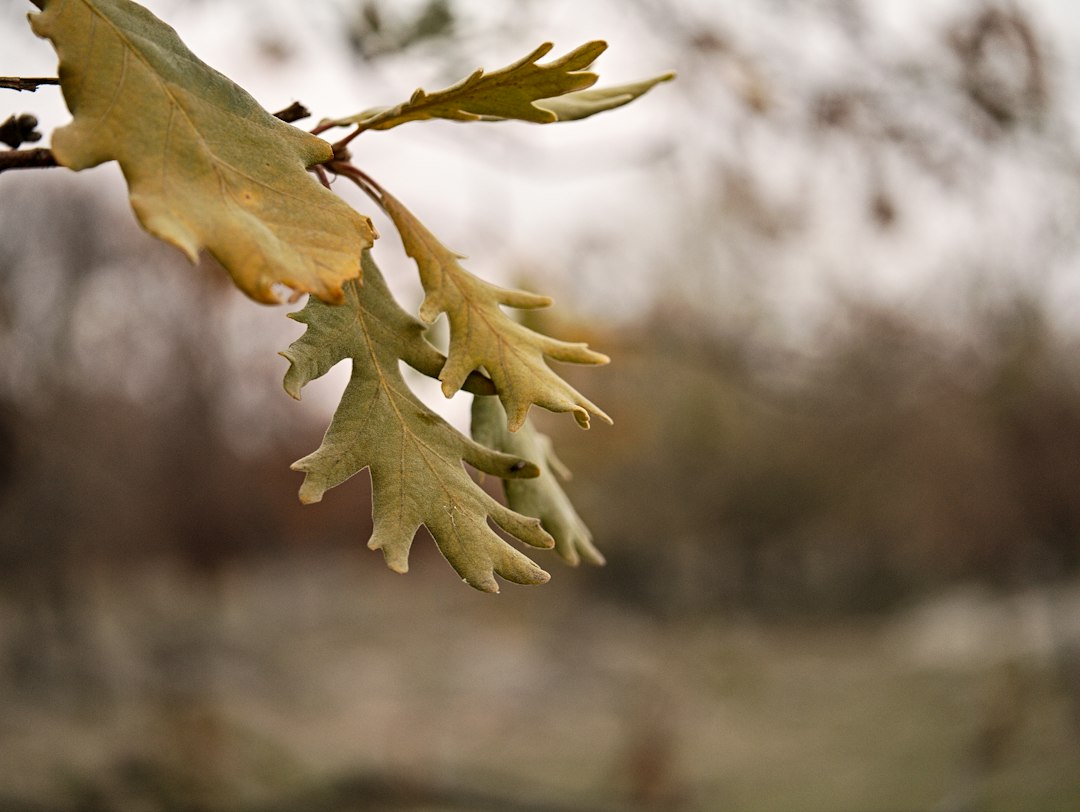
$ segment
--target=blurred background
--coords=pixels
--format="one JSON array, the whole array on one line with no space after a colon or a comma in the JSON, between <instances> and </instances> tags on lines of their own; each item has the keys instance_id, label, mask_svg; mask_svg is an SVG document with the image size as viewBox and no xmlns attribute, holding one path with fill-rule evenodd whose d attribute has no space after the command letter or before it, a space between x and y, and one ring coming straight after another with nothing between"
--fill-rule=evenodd
<instances>
[{"instance_id":1,"label":"blurred background","mask_svg":"<svg viewBox=\"0 0 1080 812\"><path fill-rule=\"evenodd\" d=\"M0 179L0 810L1074 810L1080 802L1080 16L1069 0L724 0L314 1L310 3L148 1L197 53L276 111L299 99L319 117L341 116L451 83L478 66L501 67L549 39L560 54L591 38L612 43L597 65L604 85L678 69L680 78L624 109L563 127L426 122L359 138L354 161L406 202L479 275L555 295L542 328L611 354L611 366L565 373L616 421L581 433L566 416L535 415L576 475L567 488L610 563L573 570L539 551L552 583L485 596L464 587L421 532L408 576L393 575L366 546L371 497L366 473L303 508L288 464L316 447L345 381L342 374L312 384L299 405L281 391L284 350L301 326L244 299L209 262L196 268L137 229L117 169L8 171ZM0 75L55 76L55 55L25 27L26 3L0 0ZM0 91L0 115L35 113L45 135L68 120L58 90ZM380 219L376 255L405 306L415 309L421 294L391 226ZM462 428L469 408L413 377L419 391Z\"/></svg>"}]
</instances>

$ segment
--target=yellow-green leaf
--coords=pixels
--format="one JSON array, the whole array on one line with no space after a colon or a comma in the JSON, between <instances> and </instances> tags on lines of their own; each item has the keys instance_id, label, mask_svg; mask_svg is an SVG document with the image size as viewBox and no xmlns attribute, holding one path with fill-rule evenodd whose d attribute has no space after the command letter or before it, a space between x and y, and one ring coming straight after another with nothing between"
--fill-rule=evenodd
<instances>
[{"instance_id":1,"label":"yellow-green leaf","mask_svg":"<svg viewBox=\"0 0 1080 812\"><path fill-rule=\"evenodd\" d=\"M625 105L643 95L657 85L675 78L675 72L668 72L652 78L632 83L575 92L556 97L535 102L536 106L553 113L559 122L578 120Z\"/></svg>"},{"instance_id":2,"label":"yellow-green leaf","mask_svg":"<svg viewBox=\"0 0 1080 812\"><path fill-rule=\"evenodd\" d=\"M411 121L436 118L465 121L487 118L514 119L538 123L549 123L557 120L556 114L536 104L538 100L547 99L587 88L596 83L597 75L586 70L607 47L604 41L591 41L550 62L542 65L537 62L553 49L552 43L545 43L523 58L504 68L488 73L481 68L451 87L430 93L418 88L408 101L393 107L369 110L357 115L329 121L323 124L342 126L358 124L364 129L384 130Z\"/></svg>"},{"instance_id":3,"label":"yellow-green leaf","mask_svg":"<svg viewBox=\"0 0 1080 812\"><path fill-rule=\"evenodd\" d=\"M498 503L477 485L462 466L463 460L481 471L507 479L539 475L539 467L521 458L486 448L460 434L417 399L400 374L399 360L406 358L422 367L438 352L423 339L424 327L395 304L368 251L363 256L365 284L346 283L344 304L329 306L313 299L293 318L307 325L307 331L282 354L291 362L285 378L285 390L298 399L303 386L346 358L352 359L352 375L319 450L294 463L293 469L306 472L300 495L304 503L318 502L328 490L368 467L372 477L374 532L367 546L382 550L389 568L405 573L413 536L421 524L428 528L444 556L467 583L483 591L498 592L495 575L523 584L544 583L550 576L496 534L487 523L489 517L505 531L531 546L546 548L555 544L536 518L527 518Z\"/></svg>"},{"instance_id":4,"label":"yellow-green leaf","mask_svg":"<svg viewBox=\"0 0 1080 812\"><path fill-rule=\"evenodd\" d=\"M473 439L485 446L529 460L538 466L541 475L535 478L502 480L509 507L520 513L540 519L543 527L555 540L555 551L571 565L576 566L582 559L596 565L605 564L604 557L594 545L590 531L574 509L559 481L570 479L570 472L554 453L550 438L538 431L528 419L517 433L510 433L506 427L506 414L498 400L493 397L476 396L473 401L471 430Z\"/></svg>"},{"instance_id":5,"label":"yellow-green leaf","mask_svg":"<svg viewBox=\"0 0 1080 812\"><path fill-rule=\"evenodd\" d=\"M273 117L241 88L191 54L172 28L129 0L47 0L42 13L30 15L34 32L51 40L58 54L61 86L74 121L54 132L52 147L58 162L76 171L117 159L125 176L136 217L149 232L181 249L194 261L204 247L229 271L237 285L252 298L265 302L280 301L277 289L281 284L298 293L309 291L328 302L341 299L343 282L359 275L359 253L372 244L374 233L369 220L352 209L305 170L332 157L329 144Z\"/></svg>"},{"instance_id":6,"label":"yellow-green leaf","mask_svg":"<svg viewBox=\"0 0 1080 812\"><path fill-rule=\"evenodd\" d=\"M509 417L509 427L514 432L523 425L532 403L557 412L572 412L580 426L588 428L591 413L610 423L610 418L551 369L545 359L584 364L605 364L609 358L588 348L586 344L566 342L542 335L509 318L500 307L541 308L551 304L549 297L497 287L469 273L458 262L459 256L445 247L397 200L383 191L381 203L400 233L407 254L415 260L426 295L420 310L420 318L429 324L446 312L450 327L448 358L438 377L447 398L459 390L471 372L482 369L490 376Z\"/></svg>"}]
</instances>

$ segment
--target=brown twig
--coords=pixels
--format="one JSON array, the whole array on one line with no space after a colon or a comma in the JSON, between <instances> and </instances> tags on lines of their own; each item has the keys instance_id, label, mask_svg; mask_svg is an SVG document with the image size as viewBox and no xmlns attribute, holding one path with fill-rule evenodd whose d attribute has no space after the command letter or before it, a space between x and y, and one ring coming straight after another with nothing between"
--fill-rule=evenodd
<instances>
[{"instance_id":1,"label":"brown twig","mask_svg":"<svg viewBox=\"0 0 1080 812\"><path fill-rule=\"evenodd\" d=\"M290 106L273 114L277 118L288 123L291 123L308 117L312 114L304 105L299 102L293 102Z\"/></svg>"},{"instance_id":2,"label":"brown twig","mask_svg":"<svg viewBox=\"0 0 1080 812\"><path fill-rule=\"evenodd\" d=\"M14 149L0 152L0 172L12 169L39 168L46 168L59 166L51 150L44 148L36 148L22 150ZM296 121L311 114L299 101L273 115L286 122ZM22 80L26 81L40 81L38 80Z\"/></svg>"},{"instance_id":3,"label":"brown twig","mask_svg":"<svg viewBox=\"0 0 1080 812\"><path fill-rule=\"evenodd\" d=\"M18 91L24 91L35 92L40 85L59 85L59 79L54 77L0 77L0 89L12 89Z\"/></svg>"},{"instance_id":4,"label":"brown twig","mask_svg":"<svg viewBox=\"0 0 1080 812\"><path fill-rule=\"evenodd\" d=\"M44 148L31 148L33 149L0 151L0 172L11 169L55 167L59 166L51 150Z\"/></svg>"},{"instance_id":5,"label":"brown twig","mask_svg":"<svg viewBox=\"0 0 1080 812\"><path fill-rule=\"evenodd\" d=\"M333 147L336 153L346 151L348 144L364 131L364 127L361 125L357 125L356 129L346 135L333 144Z\"/></svg>"},{"instance_id":6,"label":"brown twig","mask_svg":"<svg viewBox=\"0 0 1080 812\"><path fill-rule=\"evenodd\" d=\"M332 173L344 176L354 183L385 212L385 207L382 195L384 191L380 185L363 171L344 160L335 160L324 165Z\"/></svg>"},{"instance_id":7,"label":"brown twig","mask_svg":"<svg viewBox=\"0 0 1080 812\"><path fill-rule=\"evenodd\" d=\"M311 168L312 170L322 185L327 189L331 189L331 182L327 173L323 166L318 164Z\"/></svg>"}]
</instances>

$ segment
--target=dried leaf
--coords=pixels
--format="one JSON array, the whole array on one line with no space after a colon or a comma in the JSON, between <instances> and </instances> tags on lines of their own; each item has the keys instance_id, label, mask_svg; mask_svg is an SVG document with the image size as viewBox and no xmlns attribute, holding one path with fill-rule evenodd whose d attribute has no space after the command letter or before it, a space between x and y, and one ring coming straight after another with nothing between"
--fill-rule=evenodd
<instances>
[{"instance_id":1,"label":"dried leaf","mask_svg":"<svg viewBox=\"0 0 1080 812\"><path fill-rule=\"evenodd\" d=\"M377 108L349 117L323 122L324 125L339 126L358 124L364 129L384 130L411 121L436 118L469 121L485 118L514 119L537 123L550 123L557 120L556 114L540 106L535 102L588 88L596 82L597 75L586 70L607 47L604 41L592 41L547 64L539 65L537 61L553 49L552 43L544 43L527 56L508 66L490 73L478 69L465 79L448 88L430 93L420 89L415 91L409 101L390 108Z\"/></svg>"},{"instance_id":2,"label":"dried leaf","mask_svg":"<svg viewBox=\"0 0 1080 812\"><path fill-rule=\"evenodd\" d=\"M498 536L486 523L489 517L505 531L531 546L546 548L555 544L536 518L524 517L493 500L462 467L463 460L481 471L507 479L539 475L539 467L520 458L488 449L461 435L414 396L401 375L399 361L404 357L414 361L439 353L423 339L424 327L396 305L368 251L363 256L365 284L346 283L344 304L331 307L313 299L293 318L307 325L307 331L282 354L290 361L284 388L298 399L303 386L346 358L352 359L352 375L320 448L292 465L306 474L299 496L304 503L318 502L328 490L368 467L372 476L374 532L367 546L382 550L389 568L405 573L413 536L421 524L428 528L444 556L467 583L482 591L498 592L495 574L514 582L527 584L547 582L549 575Z\"/></svg>"},{"instance_id":3,"label":"dried leaf","mask_svg":"<svg viewBox=\"0 0 1080 812\"><path fill-rule=\"evenodd\" d=\"M136 217L149 232L183 250L193 262L204 247L229 271L238 286L254 300L279 302L275 287L283 285L297 292L309 291L328 302L341 299L343 282L360 274L358 256L375 239L371 222L318 183L305 169L333 157L329 144L273 117L241 88L191 54L173 30L142 7L127 0L47 0L42 13L30 15L34 32L51 40L59 57L59 80L74 121L54 132L52 147L59 163L77 171L117 159L125 176Z\"/></svg>"},{"instance_id":4,"label":"dried leaf","mask_svg":"<svg viewBox=\"0 0 1080 812\"><path fill-rule=\"evenodd\" d=\"M646 80L602 88L579 91L535 102L536 106L553 113L559 122L578 120L625 105L643 95L657 85L675 78L675 72L668 72Z\"/></svg>"},{"instance_id":5,"label":"dried leaf","mask_svg":"<svg viewBox=\"0 0 1080 812\"><path fill-rule=\"evenodd\" d=\"M459 256L445 247L398 201L383 191L382 204L401 235L406 252L416 261L426 296L420 310L420 318L429 324L446 312L450 326L449 358L439 374L443 392L448 398L459 390L470 373L481 368L489 375L508 414L511 432L522 426L532 403L557 412L572 412L580 426L588 428L591 413L610 423L610 418L551 369L544 358L583 364L606 364L609 358L588 348L585 343L570 343L544 336L510 319L501 309L502 305L518 308L541 308L551 304L549 297L500 288L475 277L458 263Z\"/></svg>"},{"instance_id":6,"label":"dried leaf","mask_svg":"<svg viewBox=\"0 0 1080 812\"><path fill-rule=\"evenodd\" d=\"M555 551L571 565L576 566L582 559L596 565L605 564L604 557L594 545L590 531L576 512L559 481L570 479L570 472L555 455L550 438L538 431L528 419L517 433L510 433L506 427L506 414L497 398L478 396L472 402L472 437L485 446L529 460L539 466L540 476L529 479L510 479L502 481L510 508L520 513L540 519L543 527L555 540Z\"/></svg>"}]
</instances>

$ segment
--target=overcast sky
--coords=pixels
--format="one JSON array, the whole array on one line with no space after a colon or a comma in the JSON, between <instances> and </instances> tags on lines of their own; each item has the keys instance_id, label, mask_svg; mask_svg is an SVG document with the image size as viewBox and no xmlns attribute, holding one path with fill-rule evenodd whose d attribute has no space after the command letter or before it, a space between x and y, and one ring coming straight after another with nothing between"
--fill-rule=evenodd
<instances>
[{"instance_id":1,"label":"overcast sky","mask_svg":"<svg viewBox=\"0 0 1080 812\"><path fill-rule=\"evenodd\" d=\"M690 261L698 267L703 295L735 301L748 286L764 290L767 303L795 315L819 313L841 292L904 302L939 284L950 287L960 266L998 265L994 272L1029 274L1036 263L1066 313L1080 304L1075 258L1068 250L1036 257L1047 232L1069 229L1076 199L1072 184L1034 136L985 146L965 143L943 123L934 137L956 141L958 156L975 168L969 186L943 190L896 158L874 169L899 192L899 219L890 231L870 228L864 218L867 176L849 150L788 136L801 96L843 81L881 91L891 105L910 105L912 119L941 109L940 102L895 86L895 64L922 62L934 71L948 26L982 5L971 0L907 0L900 2L697 0L653 4L690 23L705 22L727 37L735 58L707 63L692 58L659 32L663 20L628 14L626 3L570 0L512 4L460 0L460 46L450 54L420 47L371 67L356 60L339 34L346 2L273 3L257 0L215 3L151 0L145 4L173 25L198 56L237 80L272 110L299 98L319 116L336 116L403 99L417 86L434 89L478 66L502 66L545 39L556 43L556 54L592 38L605 38L612 46L597 64L602 84L626 81L677 68L682 77L630 107L575 124L551 127L422 123L361 137L355 160L413 208L447 244L470 257L469 268L499 281L525 276L548 281L566 305L632 319ZM1051 84L1064 124L1074 125L1079 111L1080 14L1071 0L1029 0L1037 33L1049 47ZM712 173L717 162L745 170L766 205L782 212L798 198L810 209L796 240L752 240L724 218L717 190L732 179ZM56 62L48 45L25 32L24 4L8 1L3 8L4 74L54 74ZM44 89L35 94L0 94L0 115L28 109L40 114L45 131L67 119L56 90ZM738 97L746 65L773 96L772 116L749 116ZM405 300L418 297L396 245L381 251L396 289ZM860 8L861 37L847 37L834 10ZM266 58L267 45L285 44L292 57L276 64ZM98 181L119 191L118 172ZM368 202L346 191L359 208L370 209ZM397 242L383 221L386 242Z\"/></svg>"}]
</instances>

